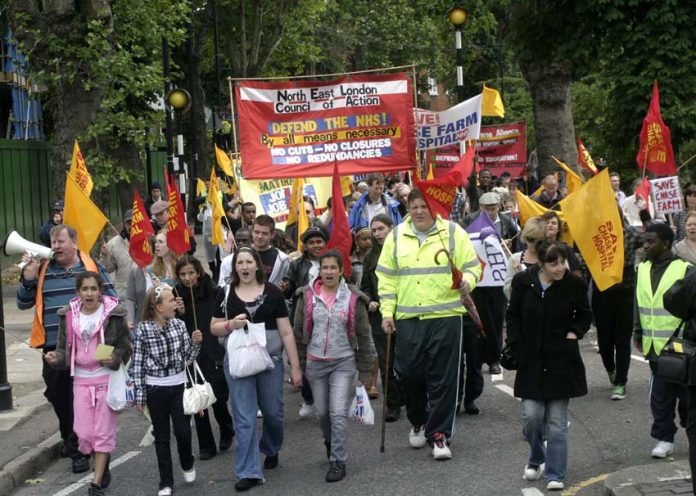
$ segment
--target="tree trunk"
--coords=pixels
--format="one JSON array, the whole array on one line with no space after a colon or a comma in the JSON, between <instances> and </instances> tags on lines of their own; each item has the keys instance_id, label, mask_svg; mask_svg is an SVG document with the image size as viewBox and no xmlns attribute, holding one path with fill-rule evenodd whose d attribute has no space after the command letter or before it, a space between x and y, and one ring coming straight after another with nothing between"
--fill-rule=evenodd
<instances>
[{"instance_id":1,"label":"tree trunk","mask_svg":"<svg viewBox=\"0 0 696 496\"><path fill-rule=\"evenodd\" d=\"M578 171L577 156L572 111L571 92L571 75L569 70L560 63L554 62L533 61L521 64L521 69L530 89L533 105L536 146L540 167L539 176L543 177L558 170L557 166L550 156L553 155L574 169Z\"/></svg>"}]
</instances>

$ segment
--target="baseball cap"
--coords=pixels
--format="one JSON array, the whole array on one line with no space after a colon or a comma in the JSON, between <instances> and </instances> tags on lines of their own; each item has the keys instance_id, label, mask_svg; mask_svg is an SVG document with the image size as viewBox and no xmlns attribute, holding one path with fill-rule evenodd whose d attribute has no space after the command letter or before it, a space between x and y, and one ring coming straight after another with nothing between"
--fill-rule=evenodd
<instances>
[{"instance_id":1,"label":"baseball cap","mask_svg":"<svg viewBox=\"0 0 696 496\"><path fill-rule=\"evenodd\" d=\"M307 243L309 239L316 237L321 237L325 241L327 241L327 236L323 229L316 227L311 227L302 233L301 238L302 243Z\"/></svg>"},{"instance_id":2,"label":"baseball cap","mask_svg":"<svg viewBox=\"0 0 696 496\"><path fill-rule=\"evenodd\" d=\"M151 210L151 214L154 215L158 214L165 211L168 207L168 203L167 202L162 200L158 200L152 205Z\"/></svg>"},{"instance_id":3,"label":"baseball cap","mask_svg":"<svg viewBox=\"0 0 696 496\"><path fill-rule=\"evenodd\" d=\"M63 211L64 209L64 202L62 201L56 201L53 206L53 211Z\"/></svg>"}]
</instances>

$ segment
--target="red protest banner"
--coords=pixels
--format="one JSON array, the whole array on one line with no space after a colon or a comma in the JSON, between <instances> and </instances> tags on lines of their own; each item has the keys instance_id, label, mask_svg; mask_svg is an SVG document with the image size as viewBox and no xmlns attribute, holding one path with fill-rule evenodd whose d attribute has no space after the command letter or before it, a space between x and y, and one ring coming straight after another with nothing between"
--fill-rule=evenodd
<instances>
[{"instance_id":1,"label":"red protest banner","mask_svg":"<svg viewBox=\"0 0 696 496\"><path fill-rule=\"evenodd\" d=\"M134 262L142 269L152 263L153 257L152 247L148 237L154 235L154 230L151 223L138 192L136 191L134 195L133 206L132 205L133 214L130 234L129 249L129 253Z\"/></svg>"},{"instance_id":2,"label":"red protest banner","mask_svg":"<svg viewBox=\"0 0 696 496\"><path fill-rule=\"evenodd\" d=\"M191 249L190 236L190 232L186 220L184 207L176 182L175 176L170 176L167 187L168 195L168 208L169 218L167 224L167 245L174 253L181 254L186 253Z\"/></svg>"},{"instance_id":3,"label":"red protest banner","mask_svg":"<svg viewBox=\"0 0 696 496\"><path fill-rule=\"evenodd\" d=\"M657 80L655 80L649 109L644 119L639 139L639 149L636 159L639 170L643 170L643 176L646 168L656 176L670 176L679 174L675 163L671 139L671 132L662 119L661 114L659 92Z\"/></svg>"},{"instance_id":4,"label":"red protest banner","mask_svg":"<svg viewBox=\"0 0 696 496\"><path fill-rule=\"evenodd\" d=\"M491 170L493 176L499 177L504 171L509 172L513 178L523 175L527 162L526 139L526 122L521 122L491 126L482 126L476 149L479 160L479 166Z\"/></svg>"},{"instance_id":5,"label":"red protest banner","mask_svg":"<svg viewBox=\"0 0 696 496\"><path fill-rule=\"evenodd\" d=\"M236 89L239 121L243 176L248 179L331 176L336 161L343 175L367 173L375 171L401 171L416 167L412 85L411 81L404 73L397 74L354 76L330 81L270 82L242 81Z\"/></svg>"}]
</instances>

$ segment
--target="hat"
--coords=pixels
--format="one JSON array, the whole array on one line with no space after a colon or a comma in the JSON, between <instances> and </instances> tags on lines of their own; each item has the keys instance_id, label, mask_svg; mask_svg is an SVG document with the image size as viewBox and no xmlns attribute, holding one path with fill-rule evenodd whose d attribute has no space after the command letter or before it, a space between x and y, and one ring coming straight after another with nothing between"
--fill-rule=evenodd
<instances>
[{"instance_id":1,"label":"hat","mask_svg":"<svg viewBox=\"0 0 696 496\"><path fill-rule=\"evenodd\" d=\"M311 227L302 233L301 238L302 243L307 243L310 238L317 237L321 237L325 241L327 241L327 236L323 229L316 227Z\"/></svg>"},{"instance_id":2,"label":"hat","mask_svg":"<svg viewBox=\"0 0 696 496\"><path fill-rule=\"evenodd\" d=\"M487 192L482 195L479 199L479 205L499 205L501 201L498 193L492 192Z\"/></svg>"},{"instance_id":3,"label":"hat","mask_svg":"<svg viewBox=\"0 0 696 496\"><path fill-rule=\"evenodd\" d=\"M54 202L53 211L63 211L64 209L64 202L62 201L57 201L55 203Z\"/></svg>"},{"instance_id":4,"label":"hat","mask_svg":"<svg viewBox=\"0 0 696 496\"><path fill-rule=\"evenodd\" d=\"M162 200L157 200L151 207L151 214L154 215L164 212L168 208L168 204L167 202Z\"/></svg>"},{"instance_id":5,"label":"hat","mask_svg":"<svg viewBox=\"0 0 696 496\"><path fill-rule=\"evenodd\" d=\"M155 189L157 189L162 190L161 186L159 182L152 182L149 189L150 192Z\"/></svg>"},{"instance_id":6,"label":"hat","mask_svg":"<svg viewBox=\"0 0 696 496\"><path fill-rule=\"evenodd\" d=\"M132 220L133 216L133 210L131 209L127 209L123 214L122 220L125 222Z\"/></svg>"}]
</instances>

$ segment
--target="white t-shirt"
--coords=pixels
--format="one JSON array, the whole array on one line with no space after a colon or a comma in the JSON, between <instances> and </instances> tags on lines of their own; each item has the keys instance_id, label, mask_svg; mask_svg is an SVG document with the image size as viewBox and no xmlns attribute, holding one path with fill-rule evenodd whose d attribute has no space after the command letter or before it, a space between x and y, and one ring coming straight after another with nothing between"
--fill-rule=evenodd
<instances>
[{"instance_id":1,"label":"white t-shirt","mask_svg":"<svg viewBox=\"0 0 696 496\"><path fill-rule=\"evenodd\" d=\"M80 335L83 345L87 346L92 336L99 331L98 325L102 318L104 313L104 305L100 304L99 308L94 313L87 315L80 311L80 316L79 320L80 324Z\"/></svg>"},{"instance_id":2,"label":"white t-shirt","mask_svg":"<svg viewBox=\"0 0 696 496\"><path fill-rule=\"evenodd\" d=\"M318 260L311 260L311 266L309 270L308 281L308 283L311 283L319 274L320 265Z\"/></svg>"},{"instance_id":3,"label":"white t-shirt","mask_svg":"<svg viewBox=\"0 0 696 496\"><path fill-rule=\"evenodd\" d=\"M375 216L382 213L386 213L386 209L381 200L375 203L371 203L369 199L365 207L367 214L369 224Z\"/></svg>"}]
</instances>

